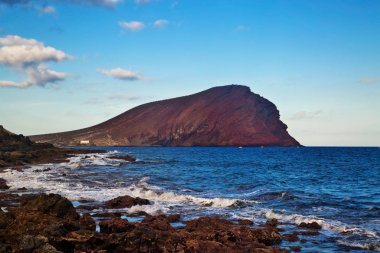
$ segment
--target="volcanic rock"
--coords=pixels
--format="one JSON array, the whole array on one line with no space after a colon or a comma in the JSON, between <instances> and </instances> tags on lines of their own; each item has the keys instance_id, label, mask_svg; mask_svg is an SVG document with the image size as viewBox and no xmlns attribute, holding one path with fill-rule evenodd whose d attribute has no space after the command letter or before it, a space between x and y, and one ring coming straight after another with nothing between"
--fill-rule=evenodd
<instances>
[{"instance_id":1,"label":"volcanic rock","mask_svg":"<svg viewBox=\"0 0 380 253\"><path fill-rule=\"evenodd\" d=\"M88 142L93 145L106 146L229 146L301 146L298 142L288 134L286 125L281 121L279 112L274 104L268 100L250 91L249 87L237 85L230 85L226 86L216 87L192 95L144 104L134 108L98 125L80 130L52 134L31 136L32 141L47 142L62 145L78 145L82 142Z\"/></svg>"},{"instance_id":2,"label":"volcanic rock","mask_svg":"<svg viewBox=\"0 0 380 253\"><path fill-rule=\"evenodd\" d=\"M149 200L140 198L139 197L135 198L126 195L124 196L119 197L109 200L105 203L108 208L129 208L136 205L148 205L150 204Z\"/></svg>"},{"instance_id":3,"label":"volcanic rock","mask_svg":"<svg viewBox=\"0 0 380 253\"><path fill-rule=\"evenodd\" d=\"M309 223L301 222L298 226L298 227L303 228L316 229L318 230L322 228L321 225L314 221L314 222Z\"/></svg>"},{"instance_id":4,"label":"volcanic rock","mask_svg":"<svg viewBox=\"0 0 380 253\"><path fill-rule=\"evenodd\" d=\"M6 184L6 180L2 178L0 178L0 190L10 189L8 188L10 187Z\"/></svg>"}]
</instances>

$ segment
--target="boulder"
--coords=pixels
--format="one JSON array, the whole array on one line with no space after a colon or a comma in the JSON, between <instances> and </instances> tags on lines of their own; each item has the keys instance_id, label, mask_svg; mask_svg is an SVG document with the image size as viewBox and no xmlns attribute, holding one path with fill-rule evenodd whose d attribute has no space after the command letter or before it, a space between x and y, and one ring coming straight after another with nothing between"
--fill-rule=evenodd
<instances>
[{"instance_id":1,"label":"boulder","mask_svg":"<svg viewBox=\"0 0 380 253\"><path fill-rule=\"evenodd\" d=\"M109 200L105 203L107 208L129 208L136 205L150 205L150 201L146 199L138 198L140 197L135 198L125 195L126 196L122 196Z\"/></svg>"}]
</instances>

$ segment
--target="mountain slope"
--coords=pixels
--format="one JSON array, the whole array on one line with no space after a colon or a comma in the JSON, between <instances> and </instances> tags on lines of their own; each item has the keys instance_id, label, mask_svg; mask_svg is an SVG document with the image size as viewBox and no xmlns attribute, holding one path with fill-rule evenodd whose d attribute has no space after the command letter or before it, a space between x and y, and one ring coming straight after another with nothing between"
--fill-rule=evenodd
<instances>
[{"instance_id":1,"label":"mountain slope","mask_svg":"<svg viewBox=\"0 0 380 253\"><path fill-rule=\"evenodd\" d=\"M192 95L155 102L144 104L134 108L98 125L80 130L53 134L31 136L32 140L40 142L48 142L60 145L77 145L82 141L89 141L91 145L150 146L154 145L165 146L300 146L298 142L286 132L287 126L279 120L279 112L274 104L259 95L252 93L248 87L237 85L230 85L226 86L216 87Z\"/></svg>"}]
</instances>

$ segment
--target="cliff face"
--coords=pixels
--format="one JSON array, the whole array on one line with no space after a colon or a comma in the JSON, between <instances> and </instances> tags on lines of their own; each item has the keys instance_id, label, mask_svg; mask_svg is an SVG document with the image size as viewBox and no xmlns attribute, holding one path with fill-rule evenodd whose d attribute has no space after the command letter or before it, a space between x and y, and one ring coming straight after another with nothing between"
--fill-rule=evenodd
<instances>
[{"instance_id":1,"label":"cliff face","mask_svg":"<svg viewBox=\"0 0 380 253\"><path fill-rule=\"evenodd\" d=\"M286 132L287 127L279 118L279 112L274 104L259 95L252 93L248 87L236 85L229 85L210 89L192 95L145 104L132 109L96 126L74 131L52 134L30 136L32 140L40 142L48 142L60 145L77 145L89 141L91 145L107 146L111 145L132 146L245 146L300 146L298 142Z\"/></svg>"}]
</instances>

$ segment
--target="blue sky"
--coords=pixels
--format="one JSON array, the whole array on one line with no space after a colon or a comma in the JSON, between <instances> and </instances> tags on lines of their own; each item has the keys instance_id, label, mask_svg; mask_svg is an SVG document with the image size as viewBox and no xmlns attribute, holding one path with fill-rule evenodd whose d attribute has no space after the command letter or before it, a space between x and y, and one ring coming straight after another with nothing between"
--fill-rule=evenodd
<instances>
[{"instance_id":1,"label":"blue sky","mask_svg":"<svg viewBox=\"0 0 380 253\"><path fill-rule=\"evenodd\" d=\"M0 6L0 123L13 132L27 134L35 134L71 130L94 125L119 114L142 103L194 93L215 86L231 84L243 84L275 103L280 111L282 120L288 125L290 133L304 145L380 146L380 1L376 0L233 0L149 0L140 0L20 1L2 0ZM28 48L32 48L33 54L22 54Z\"/></svg>"}]
</instances>

